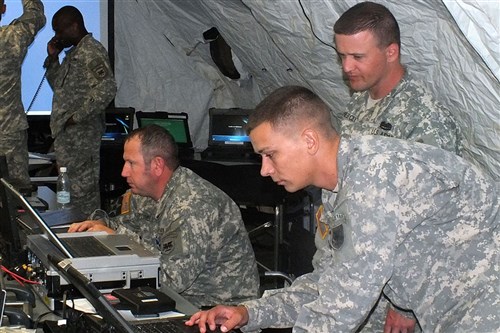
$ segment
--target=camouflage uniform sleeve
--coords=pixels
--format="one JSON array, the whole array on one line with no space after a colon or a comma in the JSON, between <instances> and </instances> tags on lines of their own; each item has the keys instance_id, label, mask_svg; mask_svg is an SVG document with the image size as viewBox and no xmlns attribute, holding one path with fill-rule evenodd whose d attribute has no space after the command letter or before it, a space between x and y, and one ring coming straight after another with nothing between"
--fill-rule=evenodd
<instances>
[{"instance_id":1,"label":"camouflage uniform sleeve","mask_svg":"<svg viewBox=\"0 0 500 333\"><path fill-rule=\"evenodd\" d=\"M23 47L28 47L33 41L36 35L46 23L46 18L44 14L44 6L40 0L23 0L23 14L16 20L11 24L15 25L19 30L19 44Z\"/></svg>"},{"instance_id":2,"label":"camouflage uniform sleeve","mask_svg":"<svg viewBox=\"0 0 500 333\"><path fill-rule=\"evenodd\" d=\"M411 130L407 139L418 142L427 144L441 148L461 156L463 149L461 130L447 110L444 109L439 106L430 106L423 104L418 104L419 110L409 110L414 114L422 113L422 108L429 108L429 111L424 113L428 116L416 118L416 123L412 125L413 129Z\"/></svg>"},{"instance_id":3,"label":"camouflage uniform sleeve","mask_svg":"<svg viewBox=\"0 0 500 333\"><path fill-rule=\"evenodd\" d=\"M139 238L140 229L140 225L136 223L137 220L132 207L138 205L136 201L136 197L131 194L133 193L129 190L122 196L122 200L120 208L120 214L114 217L108 218L106 221L107 225L118 233L121 234L125 234L130 236L140 243L140 236Z\"/></svg>"},{"instance_id":4,"label":"camouflage uniform sleeve","mask_svg":"<svg viewBox=\"0 0 500 333\"><path fill-rule=\"evenodd\" d=\"M314 301L318 296L317 284L318 276L318 272L316 269L314 272L302 275L296 279L290 287L282 289L266 290L261 298L257 300L247 301L240 304L247 308L249 315L249 320L247 325L240 329L244 332L251 332L270 327L281 328L292 327L297 319L301 306L307 303Z\"/></svg>"},{"instance_id":5,"label":"camouflage uniform sleeve","mask_svg":"<svg viewBox=\"0 0 500 333\"><path fill-rule=\"evenodd\" d=\"M87 69L87 79L90 83L90 90L86 92L85 97L81 106L77 112L73 113L73 120L76 122L84 121L88 119L89 115L101 113L109 104L115 96L116 92L116 83L112 72L107 53L102 50L97 50L91 54L88 54L85 58Z\"/></svg>"},{"instance_id":6,"label":"camouflage uniform sleeve","mask_svg":"<svg viewBox=\"0 0 500 333\"><path fill-rule=\"evenodd\" d=\"M163 229L159 236L158 242L160 247L160 260L162 267L162 281L178 292L181 293L190 287L204 269L207 262L209 247L206 243L211 237L207 221L218 220L218 211L209 207L204 207L201 203L196 205L192 204L173 208L168 212L171 222L169 226Z\"/></svg>"},{"instance_id":7,"label":"camouflage uniform sleeve","mask_svg":"<svg viewBox=\"0 0 500 333\"><path fill-rule=\"evenodd\" d=\"M46 75L47 81L52 89L53 90L55 90L55 86L57 81L60 65L58 60L54 60L47 56L45 60L43 65L46 70Z\"/></svg>"},{"instance_id":8,"label":"camouflage uniform sleeve","mask_svg":"<svg viewBox=\"0 0 500 333\"><path fill-rule=\"evenodd\" d=\"M146 203L147 199L136 195L131 195L129 190L123 197L120 215L109 219L108 225L119 233L128 235L147 246L154 243L154 251L159 253L162 271L161 281L180 293L190 287L203 269L206 262L208 247L206 242L199 241L211 239L207 221L218 219L218 211L213 208L203 206L203 202L187 205L177 205L173 208L164 211L157 219L169 222L158 229L147 229L141 228L142 224L148 222L142 219L143 215L134 213L150 203Z\"/></svg>"}]
</instances>

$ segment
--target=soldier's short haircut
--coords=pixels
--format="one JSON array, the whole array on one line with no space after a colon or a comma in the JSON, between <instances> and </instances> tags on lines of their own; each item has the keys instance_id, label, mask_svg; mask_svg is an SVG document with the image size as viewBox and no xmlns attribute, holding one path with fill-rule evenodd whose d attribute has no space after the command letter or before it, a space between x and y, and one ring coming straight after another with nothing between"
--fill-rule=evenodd
<instances>
[{"instance_id":1,"label":"soldier's short haircut","mask_svg":"<svg viewBox=\"0 0 500 333\"><path fill-rule=\"evenodd\" d=\"M79 10L76 7L72 6L64 6L59 9L54 15L52 21L53 22L59 21L60 22L65 26L71 25L73 23L77 23L79 27L84 27L84 21L83 16Z\"/></svg>"},{"instance_id":2,"label":"soldier's short haircut","mask_svg":"<svg viewBox=\"0 0 500 333\"><path fill-rule=\"evenodd\" d=\"M398 23L392 13L383 5L371 2L363 2L355 5L343 13L334 25L334 30L335 34L350 35L356 34L363 31L371 31L377 39L379 47L385 47L395 42L400 48L400 31Z\"/></svg>"},{"instance_id":3,"label":"soldier's short haircut","mask_svg":"<svg viewBox=\"0 0 500 333\"><path fill-rule=\"evenodd\" d=\"M160 157L164 160L166 164L171 170L175 170L179 165L178 148L174 138L169 131L158 125L150 125L133 130L125 141L129 141L133 138L138 138L141 143L141 151L146 165L149 166L153 158Z\"/></svg>"},{"instance_id":4,"label":"soldier's short haircut","mask_svg":"<svg viewBox=\"0 0 500 333\"><path fill-rule=\"evenodd\" d=\"M332 130L334 131L332 123L330 110L328 106L320 97L310 90L304 87L298 86L284 86L276 90L269 95L257 105L254 111L250 114L247 126L247 132L249 135L254 128L265 122L269 122L273 129L280 130L293 129L295 125L303 123L305 121L314 122L316 128L320 130L327 135L331 134Z\"/></svg>"}]
</instances>

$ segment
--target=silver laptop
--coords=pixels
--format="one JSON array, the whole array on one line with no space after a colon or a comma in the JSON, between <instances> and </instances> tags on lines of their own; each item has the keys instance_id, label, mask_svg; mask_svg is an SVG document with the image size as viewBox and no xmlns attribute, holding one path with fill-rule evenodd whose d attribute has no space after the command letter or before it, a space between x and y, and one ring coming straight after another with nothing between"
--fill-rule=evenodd
<instances>
[{"instance_id":1,"label":"silver laptop","mask_svg":"<svg viewBox=\"0 0 500 333\"><path fill-rule=\"evenodd\" d=\"M2 177L1 182L7 191L31 219L37 223L40 230L58 250L62 252L66 257L70 258L110 256L135 254L140 257L150 257L152 253L136 242L126 235L116 234L108 234L103 232L93 233L86 232L84 233L64 233L56 234L36 210L32 207L27 199L21 194L8 182Z\"/></svg>"}]
</instances>

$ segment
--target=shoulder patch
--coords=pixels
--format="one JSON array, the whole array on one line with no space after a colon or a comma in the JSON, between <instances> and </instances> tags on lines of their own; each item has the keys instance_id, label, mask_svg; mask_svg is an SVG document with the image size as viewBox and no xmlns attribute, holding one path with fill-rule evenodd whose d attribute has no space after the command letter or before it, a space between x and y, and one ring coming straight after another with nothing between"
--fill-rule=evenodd
<instances>
[{"instance_id":1,"label":"shoulder patch","mask_svg":"<svg viewBox=\"0 0 500 333\"><path fill-rule=\"evenodd\" d=\"M321 204L317 211L315 215L318 230L321 236L321 239L325 239L329 232L329 228L327 223L324 220L323 214L324 208L323 204Z\"/></svg>"},{"instance_id":2,"label":"shoulder patch","mask_svg":"<svg viewBox=\"0 0 500 333\"><path fill-rule=\"evenodd\" d=\"M122 201L120 214L122 215L129 214L130 212L131 201L132 193L131 191L127 191L122 197Z\"/></svg>"},{"instance_id":3,"label":"shoulder patch","mask_svg":"<svg viewBox=\"0 0 500 333\"><path fill-rule=\"evenodd\" d=\"M105 63L101 60L97 59L95 59L90 62L89 67L94 76L99 79L102 79L108 76L108 70Z\"/></svg>"}]
</instances>

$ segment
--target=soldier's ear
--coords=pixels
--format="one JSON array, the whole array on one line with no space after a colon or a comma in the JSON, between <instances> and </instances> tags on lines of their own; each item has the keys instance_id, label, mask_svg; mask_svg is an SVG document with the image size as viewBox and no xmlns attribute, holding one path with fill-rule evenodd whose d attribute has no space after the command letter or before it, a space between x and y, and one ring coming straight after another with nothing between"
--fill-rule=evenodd
<instances>
[{"instance_id":1,"label":"soldier's ear","mask_svg":"<svg viewBox=\"0 0 500 333\"><path fill-rule=\"evenodd\" d=\"M393 43L386 47L386 56L389 62L392 62L399 61L399 54L400 52L399 47L397 43Z\"/></svg>"},{"instance_id":2,"label":"soldier's ear","mask_svg":"<svg viewBox=\"0 0 500 333\"><path fill-rule=\"evenodd\" d=\"M319 144L319 139L317 131L311 128L308 128L303 131L302 136L303 139L305 143L307 150L310 154L315 154L319 147L318 142Z\"/></svg>"},{"instance_id":3,"label":"soldier's ear","mask_svg":"<svg viewBox=\"0 0 500 333\"><path fill-rule=\"evenodd\" d=\"M161 172L162 174L164 168L166 167L164 159L158 156L155 156L151 161L150 167L151 171L152 172L156 175L161 175Z\"/></svg>"}]
</instances>

